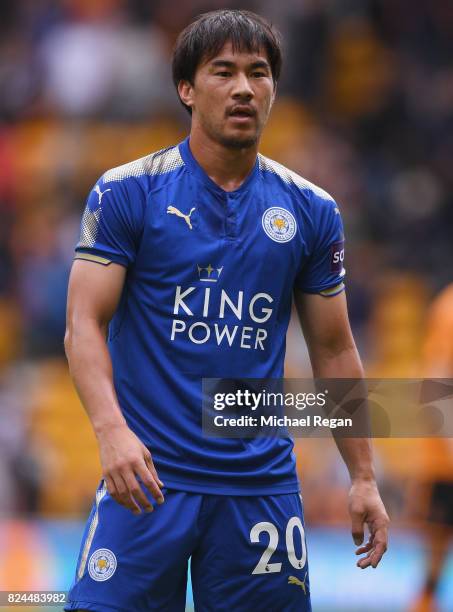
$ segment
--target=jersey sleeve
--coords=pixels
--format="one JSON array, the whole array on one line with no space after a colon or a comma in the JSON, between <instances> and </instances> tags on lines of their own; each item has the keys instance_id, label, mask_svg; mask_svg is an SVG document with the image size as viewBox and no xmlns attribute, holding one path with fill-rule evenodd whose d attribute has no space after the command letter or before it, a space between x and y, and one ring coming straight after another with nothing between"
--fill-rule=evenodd
<instances>
[{"instance_id":1,"label":"jersey sleeve","mask_svg":"<svg viewBox=\"0 0 453 612\"><path fill-rule=\"evenodd\" d=\"M140 188L133 183L128 185L126 181L114 181L106 182L102 176L88 196L81 223L80 238L76 248L75 259L84 259L107 265L112 262L118 263L127 267L134 263L143 226L144 206L144 198Z\"/></svg>"},{"instance_id":2,"label":"jersey sleeve","mask_svg":"<svg viewBox=\"0 0 453 612\"><path fill-rule=\"evenodd\" d=\"M344 237L343 226L340 211L335 201L327 194L323 197L313 194L313 238L311 252L308 258L302 265L296 278L295 287L306 293L316 293L328 297L336 295L344 290L344 279L345 273L344 264Z\"/></svg>"}]
</instances>

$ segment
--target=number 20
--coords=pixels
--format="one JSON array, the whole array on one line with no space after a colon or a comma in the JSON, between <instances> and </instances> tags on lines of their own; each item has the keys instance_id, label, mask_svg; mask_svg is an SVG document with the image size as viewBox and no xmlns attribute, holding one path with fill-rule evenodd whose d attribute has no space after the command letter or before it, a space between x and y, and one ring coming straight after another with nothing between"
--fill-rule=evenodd
<instances>
[{"instance_id":1,"label":"number 20","mask_svg":"<svg viewBox=\"0 0 453 612\"><path fill-rule=\"evenodd\" d=\"M269 535L269 543L262 555L252 574L276 573L281 571L282 563L269 563L270 558L277 548L279 537L278 531L275 525L269 522L259 522L253 526L250 532L250 541L253 543L259 543L261 532L267 532ZM299 569L303 568L306 562L307 555L306 550L304 529L301 521L299 517L293 516L288 522L286 529L286 545L289 561L294 568ZM297 528L301 536L302 546L302 555L300 559L295 555L294 540L294 529Z\"/></svg>"}]
</instances>

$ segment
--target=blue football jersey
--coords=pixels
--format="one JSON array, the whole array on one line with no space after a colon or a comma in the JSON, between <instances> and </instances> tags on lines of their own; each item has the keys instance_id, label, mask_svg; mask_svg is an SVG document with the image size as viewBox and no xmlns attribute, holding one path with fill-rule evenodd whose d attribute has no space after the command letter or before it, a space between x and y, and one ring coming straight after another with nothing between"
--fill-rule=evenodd
<instances>
[{"instance_id":1,"label":"blue football jersey","mask_svg":"<svg viewBox=\"0 0 453 612\"><path fill-rule=\"evenodd\" d=\"M286 336L294 287L304 292L333 296L343 290L343 230L339 209L330 195L276 162L258 154L255 167L239 189L228 193L215 184L192 156L188 138L180 144L106 172L91 191L82 220L81 237L76 249L76 257L107 265L113 262L127 267L126 281L119 305L109 325L108 344L113 366L115 389L127 423L150 450L160 477L167 487L194 492L239 495L264 495L299 491L291 438L222 439L202 436L202 377L235 378L278 378L283 376Z\"/></svg>"}]
</instances>

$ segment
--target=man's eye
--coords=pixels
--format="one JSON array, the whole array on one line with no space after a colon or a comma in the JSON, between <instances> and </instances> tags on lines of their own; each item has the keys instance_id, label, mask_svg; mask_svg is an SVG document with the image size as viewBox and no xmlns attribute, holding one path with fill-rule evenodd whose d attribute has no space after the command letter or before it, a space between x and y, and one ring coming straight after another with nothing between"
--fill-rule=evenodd
<instances>
[{"instance_id":1,"label":"man's eye","mask_svg":"<svg viewBox=\"0 0 453 612\"><path fill-rule=\"evenodd\" d=\"M255 78L259 78L264 77L267 75L263 72L255 72L251 75Z\"/></svg>"},{"instance_id":2,"label":"man's eye","mask_svg":"<svg viewBox=\"0 0 453 612\"><path fill-rule=\"evenodd\" d=\"M231 73L227 71L220 71L216 73L215 72L216 76L228 77L231 76Z\"/></svg>"}]
</instances>

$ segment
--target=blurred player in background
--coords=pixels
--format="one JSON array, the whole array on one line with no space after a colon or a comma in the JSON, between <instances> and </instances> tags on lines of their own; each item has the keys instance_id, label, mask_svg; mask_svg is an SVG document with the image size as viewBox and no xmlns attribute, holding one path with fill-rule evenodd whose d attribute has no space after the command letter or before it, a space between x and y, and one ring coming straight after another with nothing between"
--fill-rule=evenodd
<instances>
[{"instance_id":1,"label":"blurred player in background","mask_svg":"<svg viewBox=\"0 0 453 612\"><path fill-rule=\"evenodd\" d=\"M184 610L189 557L196 610L248 610L309 611L311 607L302 505L290 438L206 439L201 432L201 377L282 378L286 336L293 291L316 378L364 376L349 325L343 283L343 231L339 208L327 193L257 151L274 99L282 61L278 35L263 18L245 11L222 10L202 15L181 33L173 53L173 76L181 101L191 115L191 135L182 143L104 173L89 195L69 287L66 347L71 373L98 439L103 475L85 532L67 610ZM369 441L362 439L336 440L351 475L350 508L354 542L362 544L365 524L369 526L370 540L357 550L359 568L376 567L386 549L388 519L376 486Z\"/></svg>"},{"instance_id":2,"label":"blurred player in background","mask_svg":"<svg viewBox=\"0 0 453 612\"><path fill-rule=\"evenodd\" d=\"M427 482L421 483L428 487L428 511L427 515L428 555L426 578L423 591L411 612L435 612L438 608L436 601L436 593L446 562L453 534L453 439L435 438L425 441L424 455L427 473ZM435 298L428 312L426 337L424 342L422 373L424 377L453 378L453 283L447 287Z\"/></svg>"}]
</instances>

